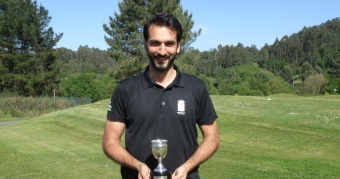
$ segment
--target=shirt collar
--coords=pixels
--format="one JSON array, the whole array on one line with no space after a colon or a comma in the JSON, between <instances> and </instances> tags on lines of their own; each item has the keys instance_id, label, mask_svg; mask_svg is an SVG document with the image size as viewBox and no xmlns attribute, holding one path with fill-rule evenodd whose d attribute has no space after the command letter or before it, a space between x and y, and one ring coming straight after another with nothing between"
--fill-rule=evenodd
<instances>
[{"instance_id":1,"label":"shirt collar","mask_svg":"<svg viewBox=\"0 0 340 179\"><path fill-rule=\"evenodd\" d=\"M156 84L152 78L149 72L149 66L147 66L143 74L142 75L142 82L143 88L149 88L155 85L157 85ZM177 71L176 76L173 82L171 83L173 84L168 86L173 86L184 87L184 81L182 77L183 76L179 69L176 65L174 65L174 69Z\"/></svg>"}]
</instances>

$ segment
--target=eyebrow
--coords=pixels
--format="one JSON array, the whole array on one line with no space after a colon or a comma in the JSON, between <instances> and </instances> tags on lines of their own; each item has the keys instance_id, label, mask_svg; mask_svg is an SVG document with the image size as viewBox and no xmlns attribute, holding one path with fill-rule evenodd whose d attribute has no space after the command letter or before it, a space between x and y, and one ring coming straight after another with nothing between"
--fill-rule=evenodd
<instances>
[{"instance_id":1,"label":"eyebrow","mask_svg":"<svg viewBox=\"0 0 340 179\"><path fill-rule=\"evenodd\" d=\"M160 43L160 41L156 40L150 40L149 43ZM177 42L173 40L169 40L164 43L170 43L174 44Z\"/></svg>"}]
</instances>

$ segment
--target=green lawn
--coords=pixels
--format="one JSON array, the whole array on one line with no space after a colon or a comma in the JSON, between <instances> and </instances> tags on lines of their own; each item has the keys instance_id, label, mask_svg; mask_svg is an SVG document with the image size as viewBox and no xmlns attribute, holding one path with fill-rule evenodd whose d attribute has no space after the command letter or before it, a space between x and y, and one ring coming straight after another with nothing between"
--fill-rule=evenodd
<instances>
[{"instance_id":1,"label":"green lawn","mask_svg":"<svg viewBox=\"0 0 340 179\"><path fill-rule=\"evenodd\" d=\"M200 167L201 179L251 178L340 178L340 96L334 95L311 97L304 97L293 95L282 94L266 97L218 96L212 96L213 101L219 117L218 122L221 138L221 146L215 155ZM107 158L103 153L101 147L101 142L106 115L106 111L109 99L92 104L79 106L47 114L12 125L0 126L0 178L120 178L119 166Z\"/></svg>"}]
</instances>

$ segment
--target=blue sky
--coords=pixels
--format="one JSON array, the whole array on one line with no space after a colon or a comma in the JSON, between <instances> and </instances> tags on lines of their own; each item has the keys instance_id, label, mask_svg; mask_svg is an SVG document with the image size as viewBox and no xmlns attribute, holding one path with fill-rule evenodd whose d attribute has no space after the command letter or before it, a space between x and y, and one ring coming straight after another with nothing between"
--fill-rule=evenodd
<instances>
[{"instance_id":1,"label":"blue sky","mask_svg":"<svg viewBox=\"0 0 340 179\"><path fill-rule=\"evenodd\" d=\"M340 0L261 0L257 1L245 0L182 0L181 3L184 9L193 14L193 19L195 23L193 30L202 29L202 33L191 46L201 51L208 50L215 48L220 44L223 46L228 45L236 45L241 42L244 46L256 45L259 50L266 43L269 45L273 44L276 38L280 39L285 35L290 35L299 31L305 26L308 27L315 26L340 16L339 8L340 4ZM57 47L64 47L76 51L80 45L98 48L106 51L108 47L104 39L105 33L103 29L103 24L109 24L109 16L114 17L114 12L119 13L118 0L37 0L38 4L42 4L48 11L52 19L49 25L52 27L55 33L64 33L63 37L59 42Z\"/></svg>"}]
</instances>

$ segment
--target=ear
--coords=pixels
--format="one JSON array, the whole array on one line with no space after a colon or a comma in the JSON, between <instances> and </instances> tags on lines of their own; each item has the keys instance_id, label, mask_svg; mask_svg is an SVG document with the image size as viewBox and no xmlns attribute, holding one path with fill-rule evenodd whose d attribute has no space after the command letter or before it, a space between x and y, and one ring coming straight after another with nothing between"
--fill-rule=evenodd
<instances>
[{"instance_id":1,"label":"ear","mask_svg":"<svg viewBox=\"0 0 340 179\"><path fill-rule=\"evenodd\" d=\"M147 50L147 41L144 41L144 50L148 51Z\"/></svg>"},{"instance_id":2,"label":"ear","mask_svg":"<svg viewBox=\"0 0 340 179\"><path fill-rule=\"evenodd\" d=\"M180 42L178 42L177 49L177 53L181 52L180 51Z\"/></svg>"}]
</instances>

